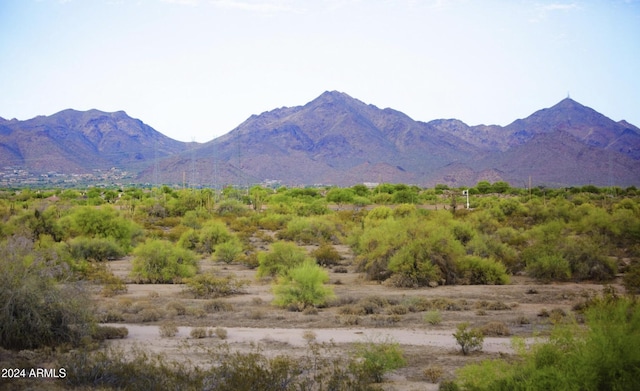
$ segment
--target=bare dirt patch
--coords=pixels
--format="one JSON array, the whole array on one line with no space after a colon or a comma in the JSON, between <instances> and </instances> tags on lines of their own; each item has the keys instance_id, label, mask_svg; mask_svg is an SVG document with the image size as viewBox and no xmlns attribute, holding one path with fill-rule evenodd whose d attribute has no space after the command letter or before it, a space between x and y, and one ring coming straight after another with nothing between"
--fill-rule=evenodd
<instances>
[{"instance_id":1,"label":"bare dirt patch","mask_svg":"<svg viewBox=\"0 0 640 391\"><path fill-rule=\"evenodd\" d=\"M551 327L550 312L569 313L575 305L602 291L602 285L565 283L541 284L522 276L513 277L510 286L442 286L434 288L400 289L365 280L346 265L347 273L330 271L330 281L338 298L327 307L307 312L293 312L272 306L271 279L256 279L255 270L236 264L230 265L203 260L200 266L221 276L231 275L249 282L243 294L212 299L195 299L179 284L127 284L127 293L108 298L97 295L96 301L106 323L128 327L129 335L126 339L110 341L113 345L128 347L137 345L177 360L187 360L195 364L207 362L206 349L225 344L232 349L250 351L258 346L264 354L304 355L311 334L315 343L330 344L336 353L348 355L355 343L385 338L401 344L407 360L407 366L388 375L384 384L384 390L437 390L437 381L453 376L456 369L468 363L492 357L509 357L512 353L510 336L530 337L544 333ZM486 337L482 352L466 356L461 354L452 334L459 322L469 322L476 328L492 322L503 323L510 335ZM131 258L108 263L114 274L126 280L131 269ZM178 331L174 337L161 337L159 327L168 322L177 325ZM425 376L425 368L437 368L443 373L435 383ZM191 331L195 326L211 330L205 338L192 338ZM432 324L424 319L428 311L439 313L440 320ZM226 330L225 338L221 338L215 334L216 327Z\"/></svg>"}]
</instances>

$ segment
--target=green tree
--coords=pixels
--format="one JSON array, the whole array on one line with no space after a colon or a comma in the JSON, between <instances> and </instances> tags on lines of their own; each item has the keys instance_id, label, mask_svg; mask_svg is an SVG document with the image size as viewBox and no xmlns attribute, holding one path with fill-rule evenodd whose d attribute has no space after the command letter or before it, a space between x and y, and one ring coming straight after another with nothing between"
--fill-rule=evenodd
<instances>
[{"instance_id":1,"label":"green tree","mask_svg":"<svg viewBox=\"0 0 640 391\"><path fill-rule=\"evenodd\" d=\"M325 305L327 301L335 296L332 288L325 285L329 278L328 273L324 270L311 259L307 259L297 266L292 267L283 276L279 277L278 281L273 290L275 295L274 304L281 307L294 307L301 310L307 307L317 307Z\"/></svg>"}]
</instances>

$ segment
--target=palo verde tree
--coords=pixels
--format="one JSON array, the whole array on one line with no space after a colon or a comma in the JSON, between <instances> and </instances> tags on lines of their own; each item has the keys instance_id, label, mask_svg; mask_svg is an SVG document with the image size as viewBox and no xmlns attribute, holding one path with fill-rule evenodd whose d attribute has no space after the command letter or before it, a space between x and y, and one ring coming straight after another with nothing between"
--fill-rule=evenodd
<instances>
[{"instance_id":1,"label":"palo verde tree","mask_svg":"<svg viewBox=\"0 0 640 391\"><path fill-rule=\"evenodd\" d=\"M281 307L286 307L301 310L307 307L319 307L325 305L327 301L335 296L332 288L325 285L329 279L328 273L311 259L307 259L300 264L291 268L282 276L278 278L278 282L274 286L273 290L275 294L274 304Z\"/></svg>"}]
</instances>

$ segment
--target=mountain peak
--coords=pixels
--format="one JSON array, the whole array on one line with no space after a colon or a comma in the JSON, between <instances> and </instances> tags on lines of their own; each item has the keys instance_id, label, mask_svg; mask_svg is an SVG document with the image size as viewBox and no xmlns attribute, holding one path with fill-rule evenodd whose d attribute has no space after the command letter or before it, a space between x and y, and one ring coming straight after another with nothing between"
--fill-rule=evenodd
<instances>
[{"instance_id":1,"label":"mountain peak","mask_svg":"<svg viewBox=\"0 0 640 391\"><path fill-rule=\"evenodd\" d=\"M569 97L563 99L555 105L550 108L553 109L569 109L583 108L587 107L574 100Z\"/></svg>"}]
</instances>

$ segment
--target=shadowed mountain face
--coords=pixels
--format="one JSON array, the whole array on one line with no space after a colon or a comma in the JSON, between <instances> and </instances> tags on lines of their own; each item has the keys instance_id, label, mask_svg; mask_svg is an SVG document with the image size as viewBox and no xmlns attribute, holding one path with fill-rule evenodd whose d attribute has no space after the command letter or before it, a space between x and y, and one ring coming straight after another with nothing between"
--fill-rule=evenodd
<instances>
[{"instance_id":1,"label":"shadowed mountain face","mask_svg":"<svg viewBox=\"0 0 640 391\"><path fill-rule=\"evenodd\" d=\"M494 125L469 126L457 119L442 119L425 122L415 121L399 111L368 105L343 93L333 91L324 93L314 100L302 106L278 109L252 116L226 135L203 144L186 144L169 139L122 112L115 113L64 111L49 117L38 117L28 121L8 121L0 119L0 165L24 165L32 169L72 171L101 166L123 168L139 172L139 182L184 183L208 186L230 184L248 185L274 179L286 185L328 184L349 185L365 182L407 183L430 186L440 183L456 186L473 185L481 180L506 181L515 186L525 186L530 176L534 184L556 186L592 184L626 186L640 184L640 129L624 121L616 122L568 98L549 108L538 111L505 127Z\"/></svg>"},{"instance_id":2,"label":"shadowed mountain face","mask_svg":"<svg viewBox=\"0 0 640 391\"><path fill-rule=\"evenodd\" d=\"M325 93L303 106L279 109L252 116L231 132L182 155L182 164L177 157L162 165L162 174L177 181L187 172L204 184L255 183L270 179L287 184L326 184L349 185L365 182L401 182L428 186L443 183L453 186L473 185L481 180L497 181L502 180L522 187L531 175L534 183L555 186L591 184L624 186L640 183L640 129L623 121L616 122L570 99L564 99L553 107L538 111L505 127L494 125L469 126L457 119L441 119L425 123L413 120L401 112L368 105L343 93L333 91ZM142 177L151 178L149 169Z\"/></svg>"},{"instance_id":3,"label":"shadowed mountain face","mask_svg":"<svg viewBox=\"0 0 640 391\"><path fill-rule=\"evenodd\" d=\"M38 172L85 173L95 169L107 169L114 167L130 170L138 170L150 164L155 158L159 159L186 150L186 144L168 138L140 121L129 117L123 112L107 113L96 110L82 111L66 110L50 116L40 116L26 121L0 120L0 165L25 167L31 171Z\"/></svg>"}]
</instances>

